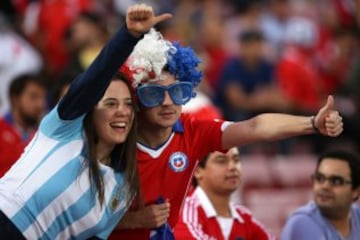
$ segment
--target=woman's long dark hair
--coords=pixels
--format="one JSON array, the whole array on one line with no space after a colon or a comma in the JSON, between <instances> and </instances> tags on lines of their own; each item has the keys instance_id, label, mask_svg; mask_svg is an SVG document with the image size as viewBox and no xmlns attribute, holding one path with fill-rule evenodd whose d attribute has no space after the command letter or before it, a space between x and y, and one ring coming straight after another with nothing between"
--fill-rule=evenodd
<instances>
[{"instance_id":1,"label":"woman's long dark hair","mask_svg":"<svg viewBox=\"0 0 360 240\"><path fill-rule=\"evenodd\" d=\"M115 146L111 154L111 167L116 171L121 171L124 175L124 180L122 188L125 188L128 193L126 201L127 208L131 203L135 196L139 196L140 188L139 178L137 166L136 151L137 127L137 108L134 95L134 92L129 81L123 74L119 73L113 77L112 81L121 81L125 83L129 89L133 103L133 117L134 115L132 126L126 139L124 142ZM95 147L99 140L98 135L94 127L93 118L93 110L87 114L84 120L84 128L87 140L87 164L89 164L89 176L92 187L94 183L98 194L99 201L102 206L104 200L104 183L100 172L98 160L96 157L96 149Z\"/></svg>"}]
</instances>

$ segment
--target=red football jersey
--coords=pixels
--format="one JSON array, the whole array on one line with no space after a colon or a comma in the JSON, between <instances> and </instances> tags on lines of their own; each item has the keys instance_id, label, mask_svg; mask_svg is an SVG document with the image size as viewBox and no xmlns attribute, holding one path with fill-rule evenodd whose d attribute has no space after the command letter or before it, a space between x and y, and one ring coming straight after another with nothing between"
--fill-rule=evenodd
<instances>
[{"instance_id":1,"label":"red football jersey","mask_svg":"<svg viewBox=\"0 0 360 240\"><path fill-rule=\"evenodd\" d=\"M183 114L180 119L174 127L174 131L168 140L159 149L152 149L139 143L138 142L137 149L138 167L140 172L141 188L145 204L154 204L160 196L170 201L170 214L168 222L173 229L178 219L180 209L184 199L191 180L192 175L198 161L205 157L207 153L217 150L222 151L221 143L222 131L228 123L221 120L199 120L187 115ZM149 229L136 229L134 230L118 230L113 233L110 239L149 239L150 233Z\"/></svg>"},{"instance_id":2,"label":"red football jersey","mask_svg":"<svg viewBox=\"0 0 360 240\"><path fill-rule=\"evenodd\" d=\"M0 119L0 178L9 170L11 166L15 163L22 153L27 143L22 140L21 137L14 127L7 123L4 119Z\"/></svg>"},{"instance_id":3,"label":"red football jersey","mask_svg":"<svg viewBox=\"0 0 360 240\"><path fill-rule=\"evenodd\" d=\"M251 212L241 205L229 203L229 207L232 217L228 219L233 223L227 224L229 228L227 234L222 230L220 221L218 220L215 209L204 191L198 187L191 196L186 198L183 210L180 218L174 230L175 239L180 240L190 240L194 239L211 240L237 239L250 240L271 240L276 238L269 234L262 225L257 220L253 218Z\"/></svg>"}]
</instances>

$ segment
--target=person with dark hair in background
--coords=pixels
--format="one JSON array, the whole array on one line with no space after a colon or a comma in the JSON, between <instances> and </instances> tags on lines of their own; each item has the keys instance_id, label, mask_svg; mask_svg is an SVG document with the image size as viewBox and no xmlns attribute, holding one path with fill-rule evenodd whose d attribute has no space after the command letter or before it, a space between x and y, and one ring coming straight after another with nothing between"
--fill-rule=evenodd
<instances>
[{"instance_id":1,"label":"person with dark hair in background","mask_svg":"<svg viewBox=\"0 0 360 240\"><path fill-rule=\"evenodd\" d=\"M19 76L11 82L9 89L10 111L0 118L0 178L20 156L23 151L25 146L29 143L35 132L42 117L46 111L46 86L39 76L35 75L29 75L25 74Z\"/></svg>"},{"instance_id":2,"label":"person with dark hair in background","mask_svg":"<svg viewBox=\"0 0 360 240\"><path fill-rule=\"evenodd\" d=\"M151 7L141 4L129 8L126 17L126 24L106 45L91 66L74 80L68 92L52 110L41 121L39 129L21 157L0 180L0 236L6 236L6 239L106 239L121 218L134 197L138 192L138 178L135 154L136 132L136 118L133 92L129 82L124 76L116 74L120 66L128 57L139 38L158 22L170 18L169 14L155 16Z\"/></svg>"},{"instance_id":3,"label":"person with dark hair in background","mask_svg":"<svg viewBox=\"0 0 360 240\"><path fill-rule=\"evenodd\" d=\"M267 99L262 98L260 101L255 98L257 92L260 91L270 94L276 90L274 79L274 67L269 61L265 59L263 52L265 41L263 34L260 30L254 28L245 30L239 34L238 38L241 51L235 56L231 58L226 62L217 85L218 90L215 96L215 102L223 112L224 118L228 120L235 121L245 120L263 112L271 110L281 111L284 108L278 107Z\"/></svg>"},{"instance_id":4,"label":"person with dark hair in background","mask_svg":"<svg viewBox=\"0 0 360 240\"><path fill-rule=\"evenodd\" d=\"M313 201L295 211L288 219L281 235L281 240L305 240L303 239L316 240L320 239L329 240L358 240L360 236L360 206L354 202L360 197L360 157L352 153L343 151L333 151L324 154L319 158L315 172L312 176L313 184Z\"/></svg>"},{"instance_id":5,"label":"person with dark hair in background","mask_svg":"<svg viewBox=\"0 0 360 240\"><path fill-rule=\"evenodd\" d=\"M80 13L77 17L69 30L68 43L69 47L73 53L71 57L68 65L65 72L73 72L78 73L83 71L89 67L89 66L99 53L105 44L108 39L109 35L103 17L100 13L88 11L85 11Z\"/></svg>"},{"instance_id":6,"label":"person with dark hair in background","mask_svg":"<svg viewBox=\"0 0 360 240\"><path fill-rule=\"evenodd\" d=\"M231 194L239 187L242 176L239 150L236 148L232 148L225 153L217 152L209 153L198 165L194 173L194 184L196 187L195 191L188 197L185 200L180 218L174 229L175 238L178 240L203 239L215 239L219 240L226 239L267 240L274 239L256 219L252 217L251 211L238 204L235 204L230 201Z\"/></svg>"}]
</instances>

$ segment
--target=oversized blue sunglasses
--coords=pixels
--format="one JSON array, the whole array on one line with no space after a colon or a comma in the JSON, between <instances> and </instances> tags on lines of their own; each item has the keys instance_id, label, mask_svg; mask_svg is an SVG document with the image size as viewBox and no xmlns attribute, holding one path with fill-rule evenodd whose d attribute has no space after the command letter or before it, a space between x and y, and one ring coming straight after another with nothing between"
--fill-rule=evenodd
<instances>
[{"instance_id":1,"label":"oversized blue sunglasses","mask_svg":"<svg viewBox=\"0 0 360 240\"><path fill-rule=\"evenodd\" d=\"M166 86L154 84L146 85L141 86L137 88L137 94L140 101L143 106L148 107L154 107L158 106L162 104L165 98L165 92L167 91L170 97L174 104L179 105L184 104L190 100L193 95L193 88L191 83L187 82L176 82L176 83Z\"/></svg>"}]
</instances>

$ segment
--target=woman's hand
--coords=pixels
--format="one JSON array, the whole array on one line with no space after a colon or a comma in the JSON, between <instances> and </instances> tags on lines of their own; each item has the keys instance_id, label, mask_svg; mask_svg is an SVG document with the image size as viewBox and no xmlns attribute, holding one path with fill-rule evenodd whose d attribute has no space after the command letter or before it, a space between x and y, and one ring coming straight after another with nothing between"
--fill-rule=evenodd
<instances>
[{"instance_id":1,"label":"woman's hand","mask_svg":"<svg viewBox=\"0 0 360 240\"><path fill-rule=\"evenodd\" d=\"M126 16L126 23L128 31L135 37L139 37L150 30L153 26L160 22L168 19L172 17L172 15L167 13L156 16L154 14L152 7L144 4L138 4L132 6L128 8Z\"/></svg>"}]
</instances>

